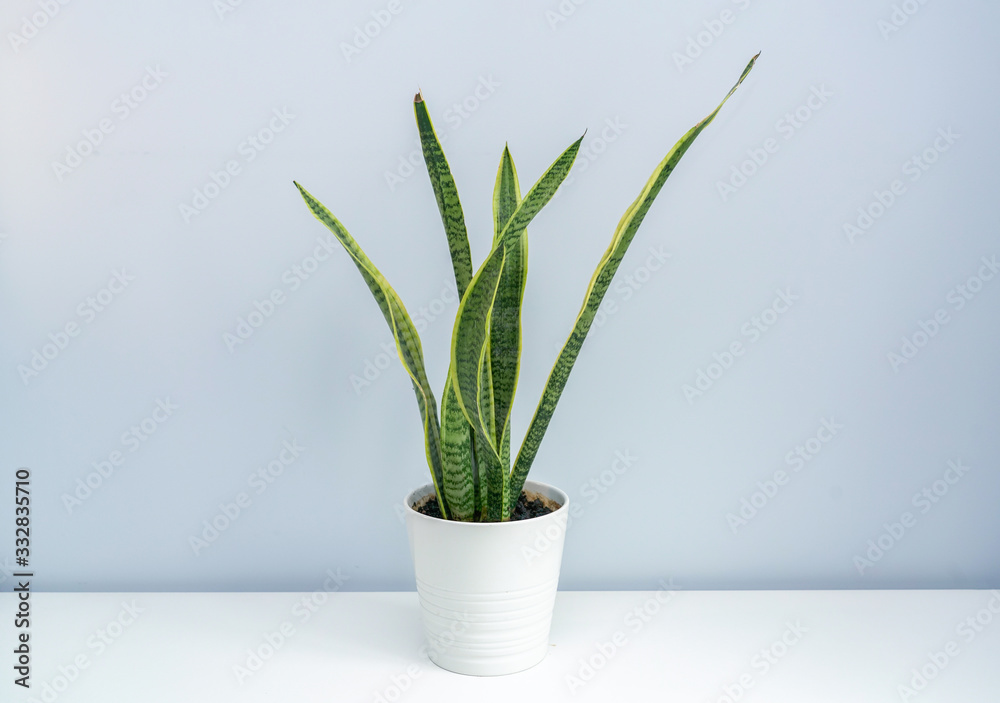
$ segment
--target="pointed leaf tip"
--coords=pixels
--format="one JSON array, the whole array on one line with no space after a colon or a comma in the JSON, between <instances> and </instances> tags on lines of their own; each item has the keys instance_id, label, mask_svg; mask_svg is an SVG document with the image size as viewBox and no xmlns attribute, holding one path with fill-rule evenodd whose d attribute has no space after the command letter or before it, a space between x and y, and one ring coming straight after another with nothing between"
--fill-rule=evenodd
<instances>
[{"instance_id":1,"label":"pointed leaf tip","mask_svg":"<svg viewBox=\"0 0 1000 703\"><path fill-rule=\"evenodd\" d=\"M418 103L423 102L422 93L418 90L414 97L414 103Z\"/></svg>"},{"instance_id":2,"label":"pointed leaf tip","mask_svg":"<svg viewBox=\"0 0 1000 703\"><path fill-rule=\"evenodd\" d=\"M617 226L611 243L594 273L572 331L559 353L550 373L534 415L531 420L510 474L507 495L515 500L519 496L542 439L586 337L623 258L652 203L676 165L696 138L715 117L752 68L759 53L747 65L736 83L713 111L694 126L673 146L656 168L639 195L628 208Z\"/></svg>"}]
</instances>

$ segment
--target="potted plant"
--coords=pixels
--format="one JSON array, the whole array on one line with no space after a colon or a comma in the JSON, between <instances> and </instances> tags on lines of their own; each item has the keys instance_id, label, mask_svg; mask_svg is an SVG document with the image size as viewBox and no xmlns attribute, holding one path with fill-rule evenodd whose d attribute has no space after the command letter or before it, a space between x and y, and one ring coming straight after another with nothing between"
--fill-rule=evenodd
<instances>
[{"instance_id":1,"label":"potted plant","mask_svg":"<svg viewBox=\"0 0 1000 703\"><path fill-rule=\"evenodd\" d=\"M493 193L494 238L490 255L474 270L458 191L421 94L414 97L414 109L427 170L446 233L460 302L452 334L450 364L439 411L426 375L421 343L414 325L398 295L335 216L299 184L295 183L311 212L332 231L354 261L394 335L398 355L411 380L424 429L425 451L432 482L411 492L405 499L405 513L430 659L440 666L459 673L486 675L511 673L534 666L545 656L559 572L568 505L567 494L553 487L526 479L562 391L603 298L643 218L676 164L752 69L758 53L717 108L686 133L664 157L619 222L611 242L592 277L571 334L559 353L516 458L510 452L510 415L518 376L521 345L520 314L526 277L528 224L552 197L572 167L583 136L567 148L523 197L510 151L504 147Z\"/></svg>"}]
</instances>

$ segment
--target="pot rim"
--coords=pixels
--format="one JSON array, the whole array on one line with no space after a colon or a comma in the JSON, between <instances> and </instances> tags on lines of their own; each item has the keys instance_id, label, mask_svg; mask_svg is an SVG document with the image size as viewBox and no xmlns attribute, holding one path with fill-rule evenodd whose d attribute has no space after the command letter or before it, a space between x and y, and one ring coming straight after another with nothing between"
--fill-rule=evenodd
<instances>
[{"instance_id":1,"label":"pot rim","mask_svg":"<svg viewBox=\"0 0 1000 703\"><path fill-rule=\"evenodd\" d=\"M403 500L403 504L407 515L412 514L413 518L431 521L435 524L449 524L458 527L503 529L503 526L510 526L530 524L532 520L538 520L555 516L561 517L567 513L569 504L569 497L565 492L554 486L538 481L526 480L523 488L554 495L547 495L551 500L562 503L558 509L547 514L524 520L512 520L500 522L469 522L454 520L447 520L422 514L413 508L416 499L435 492L433 483L427 483L409 492Z\"/></svg>"}]
</instances>

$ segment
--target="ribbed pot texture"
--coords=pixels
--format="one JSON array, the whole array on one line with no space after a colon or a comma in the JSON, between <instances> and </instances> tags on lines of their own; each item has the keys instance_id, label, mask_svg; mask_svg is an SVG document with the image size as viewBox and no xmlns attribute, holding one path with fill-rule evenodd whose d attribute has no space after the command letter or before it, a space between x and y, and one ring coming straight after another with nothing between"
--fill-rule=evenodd
<instances>
[{"instance_id":1,"label":"ribbed pot texture","mask_svg":"<svg viewBox=\"0 0 1000 703\"><path fill-rule=\"evenodd\" d=\"M411 492L403 503L429 657L439 667L458 673L485 676L514 673L537 665L546 655L568 516L568 496L555 487L529 480L524 486L562 505L558 510L538 518L498 523L470 523L437 519L419 513L411 507L425 496L435 492L431 483Z\"/></svg>"}]
</instances>

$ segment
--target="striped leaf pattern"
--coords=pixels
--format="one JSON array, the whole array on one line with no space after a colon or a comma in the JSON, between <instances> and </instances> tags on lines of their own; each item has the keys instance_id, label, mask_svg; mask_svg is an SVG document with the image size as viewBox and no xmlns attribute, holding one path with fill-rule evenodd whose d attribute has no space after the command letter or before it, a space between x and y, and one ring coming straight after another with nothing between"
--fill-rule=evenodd
<instances>
[{"instance_id":1,"label":"striped leaf pattern","mask_svg":"<svg viewBox=\"0 0 1000 703\"><path fill-rule=\"evenodd\" d=\"M494 410L495 400L491 365L489 360L491 355L489 323L487 323L486 334L479 361L478 408L485 432L485 436L493 446L496 446L497 433L494 418Z\"/></svg>"},{"instance_id":2,"label":"striped leaf pattern","mask_svg":"<svg viewBox=\"0 0 1000 703\"><path fill-rule=\"evenodd\" d=\"M484 373L488 373L488 367L484 368L484 360L488 345L488 330L490 315L504 261L504 249L498 246L491 253L472 280L459 306L452 337L451 377L459 405L468 422L483 439L493 454L497 454L492 418L481 399L485 391L483 387Z\"/></svg>"},{"instance_id":3,"label":"striped leaf pattern","mask_svg":"<svg viewBox=\"0 0 1000 703\"><path fill-rule=\"evenodd\" d=\"M533 186L511 215L499 236L494 238L504 241L505 246L528 226L530 222L551 199L571 169L581 144L583 136L565 150Z\"/></svg>"},{"instance_id":4,"label":"striped leaf pattern","mask_svg":"<svg viewBox=\"0 0 1000 703\"><path fill-rule=\"evenodd\" d=\"M399 357L412 382L424 428L426 456L443 515L447 518L449 514L447 502L440 499L444 482L440 434L435 397L427 379L419 336L413 323L399 297L349 233L331 212L296 182L295 184L307 205L317 219L330 229L348 252L376 300L394 336Z\"/></svg>"},{"instance_id":5,"label":"striped leaf pattern","mask_svg":"<svg viewBox=\"0 0 1000 703\"><path fill-rule=\"evenodd\" d=\"M758 55L751 59L736 83L718 106L684 135L673 147L655 169L637 198L628 208L619 222L612 240L593 275L574 326L552 369L514 465L511 476L511 496L518 496L550 421L555 408L602 300L638 228L664 183L695 139L713 120L753 67ZM509 503L508 510L512 510L514 505Z\"/></svg>"},{"instance_id":6,"label":"striped leaf pattern","mask_svg":"<svg viewBox=\"0 0 1000 703\"><path fill-rule=\"evenodd\" d=\"M521 197L516 169L508 146L505 145L495 182L493 198L494 233L494 246L499 243L503 230L520 203Z\"/></svg>"},{"instance_id":7,"label":"striped leaf pattern","mask_svg":"<svg viewBox=\"0 0 1000 703\"><path fill-rule=\"evenodd\" d=\"M480 499L484 505L486 520L499 521L504 519L506 506L504 485L509 481L509 475L501 466L496 441L492 409L492 385L490 379L490 366L486 362L489 346L489 319L504 262L504 251L502 247L496 247L472 280L460 304L452 337L451 377L457 400L467 421L475 431L476 460L480 479Z\"/></svg>"},{"instance_id":8,"label":"striped leaf pattern","mask_svg":"<svg viewBox=\"0 0 1000 703\"><path fill-rule=\"evenodd\" d=\"M422 96L418 93L414 98L414 111L426 167L446 234L459 300L463 297L473 276L470 248L464 216L456 185ZM444 485L444 498L453 509L452 519L471 521L479 511L478 490L474 456L475 431L468 424L454 395L450 370L442 398L441 418Z\"/></svg>"},{"instance_id":9,"label":"striped leaf pattern","mask_svg":"<svg viewBox=\"0 0 1000 703\"><path fill-rule=\"evenodd\" d=\"M441 415L441 438L443 469L443 489L450 511L450 519L466 521L474 521L477 511L475 476L473 471L474 459L470 432L471 428L460 408L454 390L452 379L449 373L442 398Z\"/></svg>"},{"instance_id":10,"label":"striped leaf pattern","mask_svg":"<svg viewBox=\"0 0 1000 703\"><path fill-rule=\"evenodd\" d=\"M475 514L474 521L487 521L489 513L487 501L487 487L486 487L489 464L489 460L492 450L483 438L468 425L470 431L472 435L472 451L473 463L472 467L474 487Z\"/></svg>"},{"instance_id":11,"label":"striped leaf pattern","mask_svg":"<svg viewBox=\"0 0 1000 703\"><path fill-rule=\"evenodd\" d=\"M505 219L506 223L494 238L494 248L475 276L460 304L452 338L452 370L456 395L469 423L475 428L478 441L476 455L481 476L484 480L487 520L507 520L510 513L509 414L515 388L520 345L520 302L524 286L526 243L525 229L532 219L551 198L570 170L581 143L582 137L563 152L535 184L524 199L517 202L516 174L508 149L502 158L495 190L495 222ZM500 337L496 357L504 356L503 363L494 366L490 352L494 309L507 261L507 252L518 258L519 270L508 279L507 301L508 309L500 319L501 326L510 319L515 319L518 329L512 334L509 326L500 328L508 335ZM498 369L504 384L503 415L498 414L494 369ZM482 400L487 392L491 398L492 413ZM517 353L510 359L512 348Z\"/></svg>"},{"instance_id":12,"label":"striped leaf pattern","mask_svg":"<svg viewBox=\"0 0 1000 703\"><path fill-rule=\"evenodd\" d=\"M482 452L477 452L482 483L484 507L483 521L498 522L507 520L510 516L505 508L509 500L509 474L500 463L500 459L495 452L481 441L479 446L483 448Z\"/></svg>"},{"instance_id":13,"label":"striped leaf pattern","mask_svg":"<svg viewBox=\"0 0 1000 703\"><path fill-rule=\"evenodd\" d=\"M421 94L414 97L414 111L428 174L445 230L460 301L452 334L450 363L438 418L435 398L427 380L419 335L400 298L340 222L316 199L295 182L312 214L331 230L351 256L392 330L400 359L411 380L423 424L427 459L443 517L455 520L498 521L509 520L557 404L602 301L642 221L672 171L700 133L709 125L752 69L759 54L750 60L740 77L719 105L676 143L654 170L636 199L626 209L592 277L574 325L553 366L517 457L511 468L510 417L518 378L521 348L521 312L527 272L527 226L550 200L571 169L583 138L578 139L558 157L522 199L513 160L506 146L502 155L493 193L494 232L491 252L477 270L473 269L466 225L455 182Z\"/></svg>"},{"instance_id":14,"label":"striped leaf pattern","mask_svg":"<svg viewBox=\"0 0 1000 703\"><path fill-rule=\"evenodd\" d=\"M426 166L445 229L453 266L459 298L463 296L473 275L470 249L464 216L456 185L421 94L417 93L414 98L414 110Z\"/></svg>"},{"instance_id":15,"label":"striped leaf pattern","mask_svg":"<svg viewBox=\"0 0 1000 703\"><path fill-rule=\"evenodd\" d=\"M506 258L493 308L490 325L490 360L493 397L494 424L500 443L500 464L507 473L510 469L510 415L517 384L521 347L521 309L527 273L528 239L526 230L521 230L511 240L505 251ZM494 227L494 245L500 244L503 230L520 203L521 197L516 171L509 149L505 147L496 178L493 201Z\"/></svg>"}]
</instances>

